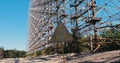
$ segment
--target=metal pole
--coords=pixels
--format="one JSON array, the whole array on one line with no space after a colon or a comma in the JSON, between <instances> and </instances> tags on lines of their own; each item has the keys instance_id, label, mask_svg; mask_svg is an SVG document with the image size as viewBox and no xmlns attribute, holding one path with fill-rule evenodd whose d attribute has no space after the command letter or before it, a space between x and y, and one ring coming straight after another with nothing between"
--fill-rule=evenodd
<instances>
[{"instance_id":1,"label":"metal pole","mask_svg":"<svg viewBox=\"0 0 120 63\"><path fill-rule=\"evenodd\" d=\"M94 0L91 0L92 4L91 9L92 7L92 19L94 19L96 17L95 12L95 5ZM94 27L94 39L96 43L97 41L97 32L96 25L96 21L93 25Z\"/></svg>"},{"instance_id":2,"label":"metal pole","mask_svg":"<svg viewBox=\"0 0 120 63\"><path fill-rule=\"evenodd\" d=\"M92 40L92 36L90 36L90 39L91 43L90 41L91 45L91 53L93 50L93 45Z\"/></svg>"},{"instance_id":3,"label":"metal pole","mask_svg":"<svg viewBox=\"0 0 120 63\"><path fill-rule=\"evenodd\" d=\"M91 6L92 10L92 17L95 17L95 10L94 12L95 8L95 5L94 0L91 0L92 8Z\"/></svg>"},{"instance_id":4,"label":"metal pole","mask_svg":"<svg viewBox=\"0 0 120 63\"><path fill-rule=\"evenodd\" d=\"M62 43L61 42L62 47L61 45L62 53L63 58L61 59L63 59L63 63L66 63L64 53L64 47Z\"/></svg>"}]
</instances>

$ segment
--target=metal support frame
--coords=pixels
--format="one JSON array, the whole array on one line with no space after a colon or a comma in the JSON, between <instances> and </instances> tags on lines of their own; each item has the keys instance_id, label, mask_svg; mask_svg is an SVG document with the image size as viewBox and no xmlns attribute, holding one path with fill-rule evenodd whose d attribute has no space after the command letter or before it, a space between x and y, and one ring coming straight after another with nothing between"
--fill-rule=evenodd
<instances>
[{"instance_id":1,"label":"metal support frame","mask_svg":"<svg viewBox=\"0 0 120 63\"><path fill-rule=\"evenodd\" d=\"M29 35L28 42L29 40L28 47L28 53L31 53L36 51L41 50L50 46L52 45L47 43L51 38L55 30L58 21L62 21L69 30L70 31L74 28L76 29L75 33L79 32L80 33L84 33L84 34L88 32L93 32L94 37L91 37L91 40L88 42L91 42L91 49L93 52L93 42L97 43L97 40L99 40L99 38L97 38L97 34L100 29L105 28L111 27L120 28L120 24L114 25L104 25L109 22L107 21L102 22L102 17L98 17L96 14L103 10L108 13L109 17L113 18L116 17L116 20L120 20L120 18L118 14L118 12L112 13L111 12L109 9L105 8L109 3L102 4L104 5L102 6L96 6L95 1L98 1L96 0L30 0L29 13L29 23ZM120 9L120 6L117 4L112 0L108 1L111 2L111 6L113 4L118 9ZM86 7L82 9L82 6ZM100 24L101 23L103 24ZM67 27L68 26L70 27Z\"/></svg>"}]
</instances>

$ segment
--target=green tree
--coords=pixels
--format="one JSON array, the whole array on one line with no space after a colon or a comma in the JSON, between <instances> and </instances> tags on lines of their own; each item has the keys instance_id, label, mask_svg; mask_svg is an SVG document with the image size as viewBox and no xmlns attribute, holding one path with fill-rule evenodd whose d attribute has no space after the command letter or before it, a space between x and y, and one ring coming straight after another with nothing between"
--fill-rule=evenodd
<instances>
[{"instance_id":1,"label":"green tree","mask_svg":"<svg viewBox=\"0 0 120 63\"><path fill-rule=\"evenodd\" d=\"M0 47L0 59L2 59L4 55L4 48L2 47Z\"/></svg>"},{"instance_id":2,"label":"green tree","mask_svg":"<svg viewBox=\"0 0 120 63\"><path fill-rule=\"evenodd\" d=\"M113 50L120 49L120 33L119 29L111 28L109 29L102 29L105 30L101 32L100 35L104 38L106 38L106 42L108 43L102 45L102 46L99 51L104 51Z\"/></svg>"},{"instance_id":3,"label":"green tree","mask_svg":"<svg viewBox=\"0 0 120 63\"><path fill-rule=\"evenodd\" d=\"M26 52L25 51L21 51L14 49L12 50L5 50L4 53L4 58L13 58L22 57L26 57Z\"/></svg>"}]
</instances>

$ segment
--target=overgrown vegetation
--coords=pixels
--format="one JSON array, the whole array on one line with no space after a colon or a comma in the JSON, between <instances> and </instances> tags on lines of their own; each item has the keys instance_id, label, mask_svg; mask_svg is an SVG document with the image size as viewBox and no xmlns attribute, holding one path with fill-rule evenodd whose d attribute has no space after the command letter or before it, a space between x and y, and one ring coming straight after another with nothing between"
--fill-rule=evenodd
<instances>
[{"instance_id":1,"label":"overgrown vegetation","mask_svg":"<svg viewBox=\"0 0 120 63\"><path fill-rule=\"evenodd\" d=\"M120 49L120 32L116 30L110 29L105 29L107 30L102 29L104 30L98 35L98 38L106 38L106 40L104 41L100 41L103 42L103 43L99 49L98 48L97 52L105 51L116 50ZM72 42L64 43L63 47L64 49L64 53L84 53L91 52L90 49L90 42L86 42L88 41L88 36L84 37L84 36L76 38L74 36L75 40ZM44 52L44 55L55 54L57 53L60 54L62 53L61 46L59 45L55 45L57 46L52 46L41 51L37 51L37 56L40 55L38 56L43 55ZM105 42L107 43L104 43Z\"/></svg>"},{"instance_id":2,"label":"overgrown vegetation","mask_svg":"<svg viewBox=\"0 0 120 63\"><path fill-rule=\"evenodd\" d=\"M99 51L105 51L116 50L120 49L120 33L119 29L115 29L111 28L112 29L104 29L104 31L102 31L100 35L104 38L106 38L106 42L108 43L102 45Z\"/></svg>"}]
</instances>

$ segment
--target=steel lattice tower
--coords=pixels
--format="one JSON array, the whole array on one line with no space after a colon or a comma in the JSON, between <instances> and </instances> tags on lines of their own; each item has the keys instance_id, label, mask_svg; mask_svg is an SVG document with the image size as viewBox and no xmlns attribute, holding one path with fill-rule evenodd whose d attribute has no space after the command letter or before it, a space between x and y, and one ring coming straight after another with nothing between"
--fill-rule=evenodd
<instances>
[{"instance_id":1,"label":"steel lattice tower","mask_svg":"<svg viewBox=\"0 0 120 63\"><path fill-rule=\"evenodd\" d=\"M65 3L64 5L64 0L31 0L30 2L30 6L29 11L30 9L29 14L29 43L28 45L29 51L27 51L31 53L35 51L44 49L44 48L49 46L48 43L48 42L51 38L51 35L52 37L54 31L56 27L57 22L60 21L64 21L65 24L65 20L62 18L65 18L66 15L64 9L65 5L64 7Z\"/></svg>"},{"instance_id":2,"label":"steel lattice tower","mask_svg":"<svg viewBox=\"0 0 120 63\"><path fill-rule=\"evenodd\" d=\"M89 36L94 35L93 40L97 41L97 35L98 31L101 31L101 29L110 27L115 28L120 26L120 13L119 15L120 5L119 0L104 0L106 1L98 0L30 0L29 13L29 36L28 41L29 41L28 45L29 51L27 52L31 53L35 51L41 50L45 48L51 46L48 43L48 42L51 38L57 25L58 20L59 21L62 21L70 32L73 31L75 31L76 32L72 34L75 34L78 38L81 35L85 35ZM116 22L116 23L113 22L117 21ZM114 11L116 12L113 12Z\"/></svg>"},{"instance_id":3,"label":"steel lattice tower","mask_svg":"<svg viewBox=\"0 0 120 63\"><path fill-rule=\"evenodd\" d=\"M54 8L55 5L52 4L56 2L53 0L31 0L30 6L29 21L29 40L30 38L29 43L29 52L35 52L33 51L41 50L43 47L44 45L44 47L47 46L47 43L49 39L51 34L52 34L54 29L53 26L53 22L49 20L52 20L51 17L55 18L49 13L52 12L53 12L53 16L54 14L54 10L55 6Z\"/></svg>"}]
</instances>

